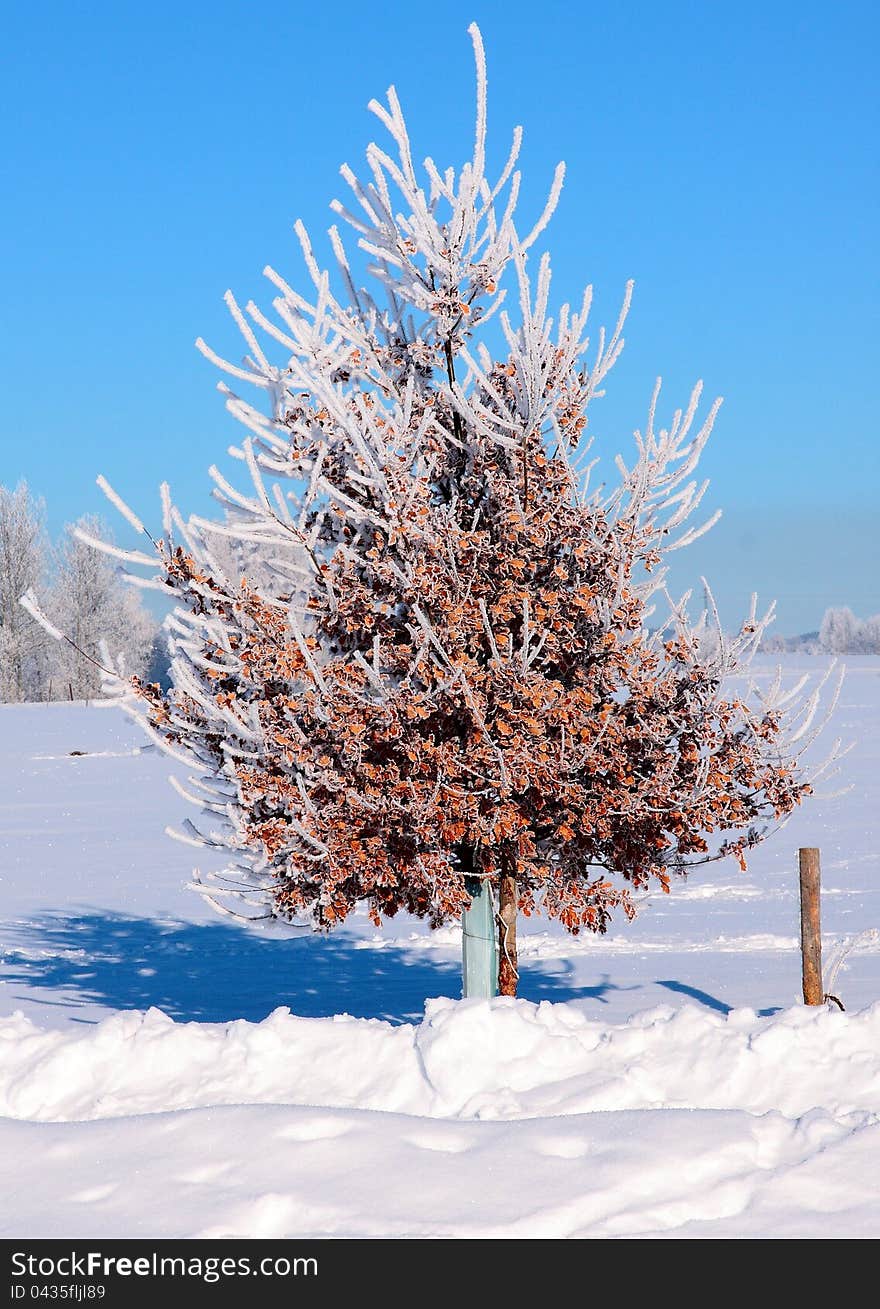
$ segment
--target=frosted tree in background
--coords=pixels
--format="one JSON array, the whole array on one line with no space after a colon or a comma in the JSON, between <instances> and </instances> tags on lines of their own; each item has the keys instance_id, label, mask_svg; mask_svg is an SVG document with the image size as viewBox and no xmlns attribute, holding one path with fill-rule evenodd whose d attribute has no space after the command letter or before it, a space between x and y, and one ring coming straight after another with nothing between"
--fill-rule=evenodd
<instances>
[{"instance_id":1,"label":"frosted tree in background","mask_svg":"<svg viewBox=\"0 0 880 1309\"><path fill-rule=\"evenodd\" d=\"M858 621L852 611L844 606L826 610L820 629L819 639L822 649L832 653L839 654L851 652L854 643Z\"/></svg>"},{"instance_id":2,"label":"frosted tree in background","mask_svg":"<svg viewBox=\"0 0 880 1309\"><path fill-rule=\"evenodd\" d=\"M861 625L861 653L870 654L880 654L880 613L865 620Z\"/></svg>"},{"instance_id":3,"label":"frosted tree in background","mask_svg":"<svg viewBox=\"0 0 880 1309\"><path fill-rule=\"evenodd\" d=\"M44 580L46 574L48 545L45 528L45 509L42 501L32 498L26 483L21 482L14 491L0 485L0 702L19 702L44 698L50 641L37 622L19 605L19 597L26 591L35 591L45 596Z\"/></svg>"},{"instance_id":4,"label":"frosted tree in background","mask_svg":"<svg viewBox=\"0 0 880 1309\"><path fill-rule=\"evenodd\" d=\"M88 543L100 534L104 546L108 529L97 519L84 518L74 527L68 527L57 549L51 546L45 528L45 505L22 483L13 491L0 486L0 702L44 701L54 699L89 699L101 694L101 641L122 658L130 674L144 675L150 667L159 626L130 586L126 585L119 567ZM44 619L59 641L51 641ZM30 598L26 607L19 602L24 594Z\"/></svg>"},{"instance_id":5,"label":"frosted tree in background","mask_svg":"<svg viewBox=\"0 0 880 1309\"><path fill-rule=\"evenodd\" d=\"M479 31L471 27L478 75L474 155L459 171L415 163L397 95L370 106L391 138L390 147L368 146L365 178L343 167L353 206L332 205L361 248L355 262L335 227L329 231L336 272L322 270L303 225L296 226L310 286L300 293L272 269L273 313L226 299L248 349L241 366L202 349L245 394L220 386L247 435L233 452L248 473L245 491L211 470L225 519L183 518L164 489L163 533L154 537L105 484L108 494L152 548L125 558L152 571L143 581L177 600L167 628L173 648L171 691L119 677L118 694L151 735L193 770L178 789L208 816L200 826L187 820L182 839L228 852L228 869L202 889L253 918L278 917L332 928L362 903L377 922L403 908L438 925L459 918L477 886L491 891L499 930L500 990L516 993L516 915L543 912L572 930L604 931L614 911L633 915L633 891L669 883L693 864L730 854L739 860L811 790L801 757L812 738L821 688L727 690L726 677L746 666L773 614L750 613L737 636L726 638L709 599L709 621L688 622L687 600L667 593L665 555L696 540L714 520L690 522L707 488L694 475L719 405L699 417L701 387L664 423L658 382L631 458L616 458L617 486L593 485L588 413L621 353L630 287L614 330L587 335L591 293L551 314L549 256L533 254L560 196L564 169L557 169L544 211L523 228L518 221L520 129L498 177L486 174L486 68ZM242 550L260 562L248 577Z\"/></svg>"},{"instance_id":6,"label":"frosted tree in background","mask_svg":"<svg viewBox=\"0 0 880 1309\"><path fill-rule=\"evenodd\" d=\"M797 652L811 655L830 654L835 655L880 654L880 614L861 620L847 606L833 606L825 610L819 631L786 638L780 635L771 635L762 642L761 649L764 653Z\"/></svg>"},{"instance_id":7,"label":"frosted tree in background","mask_svg":"<svg viewBox=\"0 0 880 1309\"><path fill-rule=\"evenodd\" d=\"M101 693L101 642L123 660L130 675L143 676L148 668L158 623L144 607L139 596L121 577L119 566L88 542L97 539L108 540L107 528L98 519L86 516L67 528L55 553L53 587L45 609L55 625L70 639L54 644L51 674L56 696L90 700Z\"/></svg>"},{"instance_id":8,"label":"frosted tree in background","mask_svg":"<svg viewBox=\"0 0 880 1309\"><path fill-rule=\"evenodd\" d=\"M857 618L849 607L831 607L825 611L819 634L819 644L822 651L834 654L873 654L880 653L880 615L875 615L863 621Z\"/></svg>"}]
</instances>

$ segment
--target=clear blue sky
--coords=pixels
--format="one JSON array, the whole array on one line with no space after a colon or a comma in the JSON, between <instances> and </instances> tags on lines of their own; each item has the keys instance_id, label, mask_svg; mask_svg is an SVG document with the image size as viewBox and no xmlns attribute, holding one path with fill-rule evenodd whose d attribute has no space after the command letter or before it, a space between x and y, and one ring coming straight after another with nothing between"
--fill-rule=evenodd
<instances>
[{"instance_id":1,"label":"clear blue sky","mask_svg":"<svg viewBox=\"0 0 880 1309\"><path fill-rule=\"evenodd\" d=\"M53 529L87 511L113 513L93 484L102 471L148 520L157 516L156 487L166 476L184 509L207 508L205 468L223 455L233 429L213 388L216 376L192 345L200 333L219 349L240 353L221 298L226 288L268 302L259 273L266 261L300 279L291 222L300 215L317 235L329 222L327 202L342 191L339 162L357 163L378 126L364 107L393 81L401 94L418 154L458 165L471 144L473 77L467 23L481 23L489 60L490 132L500 158L516 121L525 127L526 198L536 202L559 157L570 168L561 206L547 234L559 298L575 297L586 280L595 283L600 317L613 318L627 276L638 283L624 357L594 413L593 428L611 454L641 421L654 375L663 374L670 403L681 401L697 376L726 400L704 467L724 522L678 560L674 576L682 585L707 571L731 625L754 589L779 600L781 632L815 628L826 605L846 602L862 615L880 610L880 467L875 394L878 371L878 10L866 0L608 3L510 0L432 5L209 1L19 3L5 7L0 67L2 292L0 482L27 480L46 500Z\"/></svg>"}]
</instances>

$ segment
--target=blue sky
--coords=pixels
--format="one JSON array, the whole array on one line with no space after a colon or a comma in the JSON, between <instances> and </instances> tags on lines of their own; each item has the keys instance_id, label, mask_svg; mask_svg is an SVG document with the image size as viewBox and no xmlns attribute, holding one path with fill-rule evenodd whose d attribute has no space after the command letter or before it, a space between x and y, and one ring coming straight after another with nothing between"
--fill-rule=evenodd
<instances>
[{"instance_id":1,"label":"blue sky","mask_svg":"<svg viewBox=\"0 0 880 1309\"><path fill-rule=\"evenodd\" d=\"M874 386L878 362L878 91L874 63L880 26L875 5L859 2L603 3L353 4L153 2L15 4L6 9L0 75L3 282L0 482L24 479L46 498L52 530L88 511L113 515L93 483L101 471L148 521L157 517L157 485L166 477L184 509L207 509L207 466L222 459L234 429L214 391L214 372L192 346L200 333L222 352L240 353L221 298L225 289L268 302L259 270L269 261L295 282L300 276L291 223L300 215L317 236L325 230L342 160L356 164L379 127L364 107L393 81L401 94L418 154L457 165L470 149L473 67L466 27L473 17L482 25L489 63L490 133L500 160L515 122L525 126L525 202L536 205L559 157L569 169L560 209L548 232L558 298L573 298L591 280L600 319L613 318L627 277L637 279L626 352L591 420L601 449L613 455L643 418L653 378L662 373L669 405L682 402L696 377L726 399L703 469L712 480L708 503L724 508L722 524L676 560L674 579L681 587L708 573L731 625L754 589L779 601L779 629L787 633L815 628L827 604L847 603L862 615L880 610L880 466Z\"/></svg>"}]
</instances>

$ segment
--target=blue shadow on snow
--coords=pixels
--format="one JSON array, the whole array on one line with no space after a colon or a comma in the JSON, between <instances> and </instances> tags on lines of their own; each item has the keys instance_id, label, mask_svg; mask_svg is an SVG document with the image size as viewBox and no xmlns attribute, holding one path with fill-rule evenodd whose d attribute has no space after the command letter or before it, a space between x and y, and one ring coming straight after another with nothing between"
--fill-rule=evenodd
<instances>
[{"instance_id":1,"label":"blue shadow on snow","mask_svg":"<svg viewBox=\"0 0 880 1309\"><path fill-rule=\"evenodd\" d=\"M733 1007L725 1002L696 987L674 980L661 980L657 979L656 985L663 987L670 991L687 996L697 1001L702 1005L717 1012L727 1015L733 1012ZM780 1006L758 1010L758 1017L767 1017L780 1012Z\"/></svg>"},{"instance_id":2,"label":"blue shadow on snow","mask_svg":"<svg viewBox=\"0 0 880 1309\"><path fill-rule=\"evenodd\" d=\"M402 942L379 950L358 946L358 938L340 931L328 937L305 932L281 939L226 923L193 924L101 913L50 916L17 927L0 973L7 987L49 988L53 996L28 995L28 1002L68 1008L75 1022L75 1010L93 1003L111 1009L144 1009L155 1006L179 1021L224 1022L240 1018L259 1022L277 1006L287 1006L298 1015L317 1018L342 1013L397 1022L417 1020L423 1015L425 997L460 997L460 966L457 957L440 951L407 949ZM604 992L617 989L607 978L596 986L577 986L570 968L557 961L528 961L520 986L521 997L533 1001L583 999L604 1000Z\"/></svg>"}]
</instances>

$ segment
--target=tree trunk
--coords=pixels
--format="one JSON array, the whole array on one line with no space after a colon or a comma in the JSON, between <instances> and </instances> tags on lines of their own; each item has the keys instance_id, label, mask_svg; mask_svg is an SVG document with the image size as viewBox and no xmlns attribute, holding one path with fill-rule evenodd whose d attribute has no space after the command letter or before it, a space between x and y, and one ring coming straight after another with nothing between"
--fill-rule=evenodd
<instances>
[{"instance_id":1,"label":"tree trunk","mask_svg":"<svg viewBox=\"0 0 880 1309\"><path fill-rule=\"evenodd\" d=\"M516 873L516 858L512 851L504 850L501 857L501 870L499 888L499 930L498 945L499 967L499 995L516 996L518 979L516 938L518 897Z\"/></svg>"}]
</instances>

